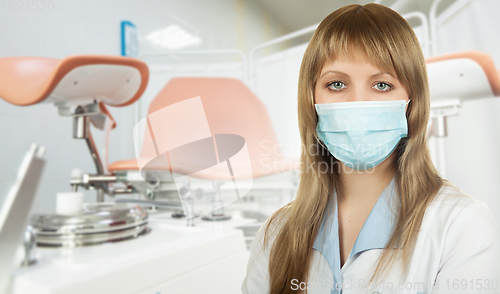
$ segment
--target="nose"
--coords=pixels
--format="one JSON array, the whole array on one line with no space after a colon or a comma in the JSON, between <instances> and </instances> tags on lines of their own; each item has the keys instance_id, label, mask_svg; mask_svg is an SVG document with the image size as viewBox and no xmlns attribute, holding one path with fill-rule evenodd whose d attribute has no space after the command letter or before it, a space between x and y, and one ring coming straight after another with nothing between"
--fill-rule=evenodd
<instances>
[{"instance_id":1,"label":"nose","mask_svg":"<svg viewBox=\"0 0 500 294\"><path fill-rule=\"evenodd\" d=\"M355 85L354 87L351 87L351 89L348 93L346 102L369 101L372 100L370 96L370 92L360 85L358 86Z\"/></svg>"}]
</instances>

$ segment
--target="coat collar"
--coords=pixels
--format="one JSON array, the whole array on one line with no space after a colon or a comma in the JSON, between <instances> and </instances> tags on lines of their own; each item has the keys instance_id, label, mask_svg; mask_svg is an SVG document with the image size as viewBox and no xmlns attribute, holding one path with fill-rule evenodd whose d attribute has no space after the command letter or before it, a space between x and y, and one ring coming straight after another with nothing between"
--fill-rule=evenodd
<instances>
[{"instance_id":1,"label":"coat collar","mask_svg":"<svg viewBox=\"0 0 500 294\"><path fill-rule=\"evenodd\" d=\"M373 208L362 227L350 253L349 258L361 252L372 249L384 249L391 235L394 224L394 220L392 217L392 205L393 201L397 200L397 192L395 188L395 178L394 176L379 197ZM334 281L341 282L340 274L341 270L340 265L339 241L338 234L339 231L336 193L334 191L332 199L335 205L335 209L332 222L332 218L327 218L330 214L332 205L330 203L314 243L313 248L321 253L327 261L334 274Z\"/></svg>"}]
</instances>

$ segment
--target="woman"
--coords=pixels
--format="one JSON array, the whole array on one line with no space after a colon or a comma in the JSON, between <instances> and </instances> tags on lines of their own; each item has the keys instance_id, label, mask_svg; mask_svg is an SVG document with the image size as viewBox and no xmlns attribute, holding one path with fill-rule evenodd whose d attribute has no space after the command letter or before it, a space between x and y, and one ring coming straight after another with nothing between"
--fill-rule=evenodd
<instances>
[{"instance_id":1,"label":"woman","mask_svg":"<svg viewBox=\"0 0 500 294\"><path fill-rule=\"evenodd\" d=\"M418 41L411 26L396 12L384 6L371 3L362 6L355 4L342 7L325 18L317 28L305 52L300 71L298 98L299 128L303 144L301 160L301 179L296 199L273 214L259 232L252 244L247 276L242 286L243 293L386 293L495 293L500 293L500 232L488 207L442 178L433 166L426 144L426 131L430 108L430 102L425 61Z\"/></svg>"}]
</instances>

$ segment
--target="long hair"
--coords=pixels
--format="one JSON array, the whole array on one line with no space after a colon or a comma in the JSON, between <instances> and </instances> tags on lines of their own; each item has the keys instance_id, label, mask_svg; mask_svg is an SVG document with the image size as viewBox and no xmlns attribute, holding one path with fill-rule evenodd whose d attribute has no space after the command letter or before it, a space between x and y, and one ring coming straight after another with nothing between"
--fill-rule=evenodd
<instances>
[{"instance_id":1,"label":"long hair","mask_svg":"<svg viewBox=\"0 0 500 294\"><path fill-rule=\"evenodd\" d=\"M353 51L362 52L377 68L395 74L411 100L406 111L408 126L408 135L400 141L396 149L397 159L394 166L396 186L399 202L395 209L396 215L395 227L387 244L379 258L370 282L390 268L396 259L401 261L401 272L407 272L425 210L443 185L448 182L441 177L433 165L426 143L426 132L430 109L430 99L425 60L418 40L412 28L404 18L390 8L378 4L371 3L364 5L354 4L345 6L328 15L320 24L313 35L303 57L300 70L298 92L298 119L302 144L300 163L300 181L295 200L281 208L272 215L265 226L264 248L272 235L275 239L269 252L270 294L292 293L291 282L294 279L307 282L314 243L325 214L331 219L333 214L327 207L333 191L342 194L338 172L321 172L327 166L329 171L334 171L333 165L339 162L320 144L316 131L318 119L314 105L314 95L316 82L323 67L327 62L332 62L338 58L353 57Z\"/></svg>"}]
</instances>

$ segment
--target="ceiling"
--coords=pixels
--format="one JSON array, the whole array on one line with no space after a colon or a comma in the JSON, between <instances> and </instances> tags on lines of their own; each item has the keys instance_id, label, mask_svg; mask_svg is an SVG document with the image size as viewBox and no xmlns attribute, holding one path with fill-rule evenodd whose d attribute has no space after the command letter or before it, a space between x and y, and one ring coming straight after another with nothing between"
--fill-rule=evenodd
<instances>
[{"instance_id":1,"label":"ceiling","mask_svg":"<svg viewBox=\"0 0 500 294\"><path fill-rule=\"evenodd\" d=\"M318 23L335 10L343 6L355 3L360 4L364 4L375 1L366 0L362 1L348 0L251 0L257 3L273 17L275 17L285 28L289 33ZM388 6L394 6L395 10L402 14L412 11L421 11L427 15L434 0L381 0L380 4ZM443 0L439 7L438 13L443 10L456 0Z\"/></svg>"}]
</instances>

